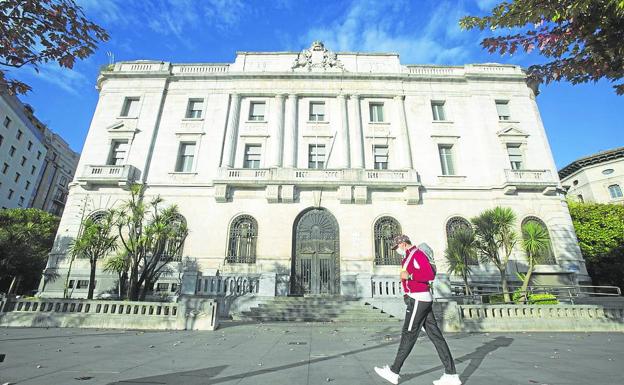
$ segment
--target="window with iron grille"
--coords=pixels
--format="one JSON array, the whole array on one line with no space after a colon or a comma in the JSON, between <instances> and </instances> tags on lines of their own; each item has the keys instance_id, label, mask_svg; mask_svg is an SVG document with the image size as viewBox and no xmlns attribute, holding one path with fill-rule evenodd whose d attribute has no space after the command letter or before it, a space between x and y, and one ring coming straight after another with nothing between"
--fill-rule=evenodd
<instances>
[{"instance_id":1,"label":"window with iron grille","mask_svg":"<svg viewBox=\"0 0 624 385\"><path fill-rule=\"evenodd\" d=\"M557 264L552 246L551 239L549 238L547 250L543 252L544 254L540 256L539 261L539 265L555 265ZM534 222L543 228L548 232L548 229L546 225L540 218L533 216L527 216L522 222L521 227L530 222Z\"/></svg>"},{"instance_id":2,"label":"window with iron grille","mask_svg":"<svg viewBox=\"0 0 624 385\"><path fill-rule=\"evenodd\" d=\"M184 244L188 232L186 219L181 214L177 214L169 220L169 225L171 226L172 230L171 236L169 237L163 253L163 260L181 261L183 252Z\"/></svg>"},{"instance_id":3,"label":"window with iron grille","mask_svg":"<svg viewBox=\"0 0 624 385\"><path fill-rule=\"evenodd\" d=\"M376 221L374 226L375 248L375 265L400 265L402 258L395 250L392 250L393 238L402 233L401 226L397 220L389 216L385 216L380 218Z\"/></svg>"},{"instance_id":4,"label":"window with iron grille","mask_svg":"<svg viewBox=\"0 0 624 385\"><path fill-rule=\"evenodd\" d=\"M447 244L452 235L459 230L468 230L473 231L471 223L466 219L460 216L456 216L449 219L446 224L446 228ZM470 256L467 260L468 265L478 265L479 263L478 259Z\"/></svg>"},{"instance_id":5,"label":"window with iron grille","mask_svg":"<svg viewBox=\"0 0 624 385\"><path fill-rule=\"evenodd\" d=\"M256 246L258 230L257 221L252 217L248 215L240 215L232 223L230 228L228 250L226 260L229 263L244 263L251 264L256 262Z\"/></svg>"}]
</instances>

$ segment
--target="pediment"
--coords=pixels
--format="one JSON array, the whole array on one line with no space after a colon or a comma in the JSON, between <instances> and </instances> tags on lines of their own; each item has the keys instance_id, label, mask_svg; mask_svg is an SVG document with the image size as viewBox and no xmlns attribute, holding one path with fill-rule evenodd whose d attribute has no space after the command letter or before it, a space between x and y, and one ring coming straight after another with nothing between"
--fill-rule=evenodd
<instances>
[{"instance_id":1,"label":"pediment","mask_svg":"<svg viewBox=\"0 0 624 385\"><path fill-rule=\"evenodd\" d=\"M522 130L518 128L514 127L508 127L497 132L498 137L525 137L525 138L529 136L529 134Z\"/></svg>"},{"instance_id":2,"label":"pediment","mask_svg":"<svg viewBox=\"0 0 624 385\"><path fill-rule=\"evenodd\" d=\"M136 121L129 122L123 121L119 121L107 127L106 130L110 133L138 133L139 131L136 127Z\"/></svg>"}]
</instances>

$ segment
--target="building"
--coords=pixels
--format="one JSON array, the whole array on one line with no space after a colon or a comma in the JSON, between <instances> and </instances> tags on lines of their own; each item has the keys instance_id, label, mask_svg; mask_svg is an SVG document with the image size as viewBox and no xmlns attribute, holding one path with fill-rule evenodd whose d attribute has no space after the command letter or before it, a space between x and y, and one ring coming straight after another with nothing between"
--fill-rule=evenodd
<instances>
[{"instance_id":1,"label":"building","mask_svg":"<svg viewBox=\"0 0 624 385\"><path fill-rule=\"evenodd\" d=\"M613 203L624 204L624 147L619 147L614 149L605 151L576 160L563 168L559 171L559 175L562 185L567 191L567 196L575 200L583 202L604 203Z\"/></svg>"},{"instance_id":2,"label":"building","mask_svg":"<svg viewBox=\"0 0 624 385\"><path fill-rule=\"evenodd\" d=\"M16 97L0 91L0 118L2 122L0 130L0 208L30 207L30 203L39 183L41 171L43 167L47 151L44 142L45 130L42 125L38 126L33 119L26 106Z\"/></svg>"},{"instance_id":3,"label":"building","mask_svg":"<svg viewBox=\"0 0 624 385\"><path fill-rule=\"evenodd\" d=\"M494 64L473 64L455 67L445 66L402 65L396 53L332 53L319 42L300 52L238 52L232 64L176 64L158 61L117 62L98 77L99 99L62 220L46 274L65 277L68 267L67 244L79 232L81 219L117 205L129 196L127 188L132 182L144 183L146 197L159 195L169 204L177 204L189 228L182 255L198 262L197 282L189 272L182 281L184 293L205 292L209 276L258 278L262 295L315 294L370 296L381 287L395 284L400 257L388 248L394 234L405 232L418 243L426 241L438 258L438 292L449 292L444 257L448 234L484 210L499 205L511 207L518 216L518 224L533 220L546 226L551 234L553 256L547 265L537 266L537 282L589 282L566 204L562 195L552 155L535 100L536 91L519 66ZM70 284L75 296L85 296L89 262L77 259L73 265ZM472 280L477 283L498 283L498 272L493 266L475 263ZM96 296L115 292L116 278L112 274L98 272ZM39 295L54 296L62 294L64 280L43 281ZM518 248L510 264L510 279L515 279L515 271L526 271L525 254ZM164 276L156 290L171 290L174 278Z\"/></svg>"},{"instance_id":4,"label":"building","mask_svg":"<svg viewBox=\"0 0 624 385\"><path fill-rule=\"evenodd\" d=\"M23 104L17 97L4 93L0 93L0 119L3 119L3 126L0 130L0 152L3 160L0 171L0 207L5 208L23 207L28 208L37 208L58 216L62 215L67 195L69 182L73 179L79 159L79 154L73 151L65 141L57 134L52 131L35 116L33 108L27 104Z\"/></svg>"}]
</instances>

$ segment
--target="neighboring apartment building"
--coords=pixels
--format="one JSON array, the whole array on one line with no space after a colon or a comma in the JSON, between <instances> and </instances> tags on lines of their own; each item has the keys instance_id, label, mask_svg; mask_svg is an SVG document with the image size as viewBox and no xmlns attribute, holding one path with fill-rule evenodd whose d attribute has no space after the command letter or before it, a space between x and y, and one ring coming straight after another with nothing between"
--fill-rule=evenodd
<instances>
[{"instance_id":1,"label":"neighboring apartment building","mask_svg":"<svg viewBox=\"0 0 624 385\"><path fill-rule=\"evenodd\" d=\"M562 185L567 191L567 196L575 200L583 202L606 203L615 203L624 204L624 147L620 147L611 150L603 151L593 155L581 158L571 163L560 170L559 175Z\"/></svg>"},{"instance_id":2,"label":"neighboring apartment building","mask_svg":"<svg viewBox=\"0 0 624 385\"><path fill-rule=\"evenodd\" d=\"M70 149L68 144L57 134L52 131L36 117L31 106L23 103L15 96L0 92L0 117L3 121L0 133L0 208L29 207L38 208L58 216L62 215L67 195L68 185L73 179L80 155Z\"/></svg>"},{"instance_id":3,"label":"neighboring apartment building","mask_svg":"<svg viewBox=\"0 0 624 385\"><path fill-rule=\"evenodd\" d=\"M449 292L444 255L448 236L484 210L499 205L512 208L518 216L517 228L531 220L549 229L552 257L536 269L537 282L589 282L535 98L537 92L527 81L526 73L517 65L473 64L457 67L402 65L396 53L333 53L317 42L303 52L238 52L233 64L176 64L158 61L120 62L100 74L97 84L100 96L57 236L45 275L65 277L69 266L68 244L79 232L81 219L120 204L129 194L127 188L133 182L144 183L147 198L160 195L168 205L177 204L190 231L180 256L196 260L200 275L183 290L191 294L204 292L208 276L259 277L262 295L289 295L312 294L369 296L396 283L400 258L390 247L394 234L408 233L416 243L425 242L433 249L438 263L438 291ZM85 296L89 273L89 261L76 259L72 268L73 296ZM472 261L473 283L499 283L498 271L491 265ZM98 270L96 296L115 292L116 275ZM525 254L518 246L509 265L510 280L526 269ZM64 279L41 283L41 296L61 296ZM162 278L157 290L173 290L173 278Z\"/></svg>"}]
</instances>

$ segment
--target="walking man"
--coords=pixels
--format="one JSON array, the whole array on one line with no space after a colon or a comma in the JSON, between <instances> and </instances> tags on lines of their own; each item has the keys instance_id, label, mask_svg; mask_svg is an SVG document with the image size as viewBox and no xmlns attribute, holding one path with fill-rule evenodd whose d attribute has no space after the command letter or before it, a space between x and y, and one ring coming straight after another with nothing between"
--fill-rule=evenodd
<instances>
[{"instance_id":1,"label":"walking man","mask_svg":"<svg viewBox=\"0 0 624 385\"><path fill-rule=\"evenodd\" d=\"M408 236L404 235L399 235L394 238L392 248L403 256L400 277L404 293L404 300L407 306L404 324L402 329L401 340L395 360L391 366L375 367L376 374L393 384L398 384L400 370L415 344L420 331L423 327L436 349L439 357L445 367L445 372L439 380L432 381L434 385L461 385L461 381L456 373L454 362L447 344L436 322L432 308L433 299L429 287L429 282L434 280L435 274L426 254L417 247L413 246Z\"/></svg>"}]
</instances>

